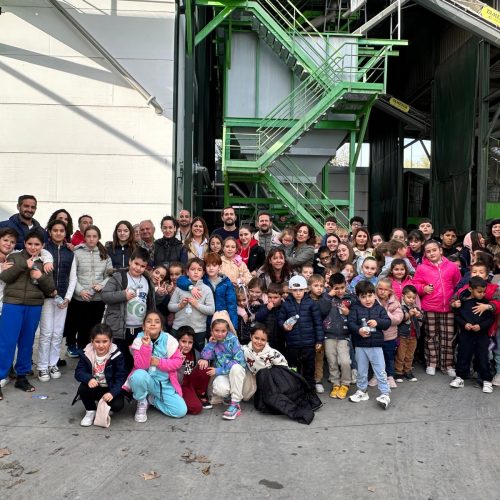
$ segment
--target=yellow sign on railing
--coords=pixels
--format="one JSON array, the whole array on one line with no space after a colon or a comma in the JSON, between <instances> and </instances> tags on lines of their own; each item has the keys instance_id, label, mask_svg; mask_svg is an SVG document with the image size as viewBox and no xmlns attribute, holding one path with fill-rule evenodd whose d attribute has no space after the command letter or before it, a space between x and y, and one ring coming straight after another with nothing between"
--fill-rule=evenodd
<instances>
[{"instance_id":1,"label":"yellow sign on railing","mask_svg":"<svg viewBox=\"0 0 500 500\"><path fill-rule=\"evenodd\" d=\"M484 6L481 10L480 14L483 18L492 23L500 27L500 12L493 8L488 6Z\"/></svg>"},{"instance_id":2,"label":"yellow sign on railing","mask_svg":"<svg viewBox=\"0 0 500 500\"><path fill-rule=\"evenodd\" d=\"M410 106L403 102L393 97L392 96L389 100L389 104L399 110L407 114L410 110Z\"/></svg>"}]
</instances>

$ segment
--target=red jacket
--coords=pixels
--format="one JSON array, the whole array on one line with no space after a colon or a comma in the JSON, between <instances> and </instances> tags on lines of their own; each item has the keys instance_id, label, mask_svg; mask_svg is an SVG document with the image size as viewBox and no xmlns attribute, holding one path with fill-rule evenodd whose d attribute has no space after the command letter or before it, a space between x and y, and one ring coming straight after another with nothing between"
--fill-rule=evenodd
<instances>
[{"instance_id":1,"label":"red jacket","mask_svg":"<svg viewBox=\"0 0 500 500\"><path fill-rule=\"evenodd\" d=\"M85 242L85 239L83 234L78 230L73 234L73 235L71 239L71 244L75 246L75 247L80 244Z\"/></svg>"},{"instance_id":2,"label":"red jacket","mask_svg":"<svg viewBox=\"0 0 500 500\"><path fill-rule=\"evenodd\" d=\"M450 300L453 295L453 290L461 278L460 272L455 264L450 262L444 256L439 264L434 264L424 257L422 263L417 269L412 282L421 298L422 307L423 311L430 312L450 313ZM424 291L424 287L430 284L434 287L433 293L427 294Z\"/></svg>"}]
</instances>

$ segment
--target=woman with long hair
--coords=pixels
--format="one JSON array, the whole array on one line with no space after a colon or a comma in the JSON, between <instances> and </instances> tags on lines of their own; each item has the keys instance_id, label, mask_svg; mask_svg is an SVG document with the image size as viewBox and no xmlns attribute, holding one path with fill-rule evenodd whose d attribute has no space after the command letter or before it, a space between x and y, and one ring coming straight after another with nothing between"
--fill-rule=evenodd
<instances>
[{"instance_id":1,"label":"woman with long hair","mask_svg":"<svg viewBox=\"0 0 500 500\"><path fill-rule=\"evenodd\" d=\"M300 270L301 266L307 263L312 265L314 259L316 238L314 230L311 226L302 222L298 222L294 228L294 244L286 248L286 257L289 264L295 270Z\"/></svg>"},{"instance_id":2,"label":"woman with long hair","mask_svg":"<svg viewBox=\"0 0 500 500\"><path fill-rule=\"evenodd\" d=\"M207 225L204 219L200 217L195 217L192 221L188 235L185 240L184 245L187 252L187 258L190 259L196 257L203 259L208 251L208 247L209 233Z\"/></svg>"},{"instance_id":3,"label":"woman with long hair","mask_svg":"<svg viewBox=\"0 0 500 500\"><path fill-rule=\"evenodd\" d=\"M267 286L271 283L276 283L281 284L289 281L292 275L292 269L286 258L285 251L279 247L273 247L268 254L261 270L262 272L259 277L264 280Z\"/></svg>"},{"instance_id":4,"label":"woman with long hair","mask_svg":"<svg viewBox=\"0 0 500 500\"><path fill-rule=\"evenodd\" d=\"M130 256L136 247L135 234L132 224L129 221L123 220L117 223L113 232L113 240L106 245L106 250L112 262L115 271L127 269Z\"/></svg>"}]
</instances>

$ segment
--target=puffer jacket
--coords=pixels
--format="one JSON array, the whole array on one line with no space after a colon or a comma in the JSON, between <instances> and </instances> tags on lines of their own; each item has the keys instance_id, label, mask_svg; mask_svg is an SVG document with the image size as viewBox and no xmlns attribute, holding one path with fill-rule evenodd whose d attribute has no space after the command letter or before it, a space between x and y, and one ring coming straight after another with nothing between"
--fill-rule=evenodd
<instances>
[{"instance_id":1,"label":"puffer jacket","mask_svg":"<svg viewBox=\"0 0 500 500\"><path fill-rule=\"evenodd\" d=\"M292 316L299 315L299 319L290 332L285 331L286 345L291 348L310 347L324 342L324 335L320 310L318 304L308 296L304 296L299 304L292 295L289 295L282 305L278 318L278 325L282 329L284 322Z\"/></svg>"},{"instance_id":2,"label":"puffer jacket","mask_svg":"<svg viewBox=\"0 0 500 500\"><path fill-rule=\"evenodd\" d=\"M433 264L426 258L423 259L422 263L417 269L412 282L421 298L421 303L423 311L428 312L437 312L446 313L450 312L450 300L453 295L454 288L461 279L461 275L456 265L443 257L439 264ZM435 288L431 294L424 293L424 287L430 284Z\"/></svg>"},{"instance_id":3,"label":"puffer jacket","mask_svg":"<svg viewBox=\"0 0 500 500\"><path fill-rule=\"evenodd\" d=\"M74 260L72 265L76 267L77 281L74 294L73 299L81 301L83 300L80 295L81 291L91 289L94 284L98 284L104 287L108 281L113 269L112 260L108 257L104 260L101 259L97 248L91 250L84 244L78 246L74 252ZM101 301L101 293L99 292L92 297L90 301Z\"/></svg>"},{"instance_id":4,"label":"puffer jacket","mask_svg":"<svg viewBox=\"0 0 500 500\"><path fill-rule=\"evenodd\" d=\"M403 290L405 286L414 284L413 283L413 281L410 276L408 276L402 281L398 281L391 277L389 277L394 294L397 298L399 300L401 300Z\"/></svg>"},{"instance_id":5,"label":"puffer jacket","mask_svg":"<svg viewBox=\"0 0 500 500\"><path fill-rule=\"evenodd\" d=\"M45 237L45 231L41 227L38 221L34 219L31 220L32 226L30 229L21 219L19 213L13 215L7 220L0 222L0 228L11 228L15 230L18 234L18 236L15 247L16 250L20 250L24 249L24 241L25 237L30 230L36 230L43 237Z\"/></svg>"},{"instance_id":6,"label":"puffer jacket","mask_svg":"<svg viewBox=\"0 0 500 500\"><path fill-rule=\"evenodd\" d=\"M238 265L234 260L230 260L223 255L221 256L222 264L220 270L221 273L226 275L231 281L234 285L238 285L238 280L241 280L245 285L249 283L252 277L245 263L241 261Z\"/></svg>"},{"instance_id":7,"label":"puffer jacket","mask_svg":"<svg viewBox=\"0 0 500 500\"><path fill-rule=\"evenodd\" d=\"M13 261L14 265L0 273L0 280L6 284L4 290L3 302L7 304L36 306L43 305L45 297L48 297L55 289L52 273L45 274L41 268L41 262L38 263L38 267L42 270L42 277L38 279L38 284L33 284L30 275L30 269L28 268L27 261L30 257L26 250L10 254L7 259L8 263Z\"/></svg>"},{"instance_id":8,"label":"puffer jacket","mask_svg":"<svg viewBox=\"0 0 500 500\"><path fill-rule=\"evenodd\" d=\"M125 339L127 312L127 306L126 291L128 284L127 270L123 270L113 274L102 291L101 294L103 301L106 305L103 322L111 328L114 338ZM155 288L150 278L145 273L143 276L148 283L148 293L146 301L146 309L151 310L155 309Z\"/></svg>"},{"instance_id":9,"label":"puffer jacket","mask_svg":"<svg viewBox=\"0 0 500 500\"><path fill-rule=\"evenodd\" d=\"M291 245L285 248L285 253L287 262L295 269L299 268L303 265L307 263L312 265L313 263L315 253L314 248L312 245L305 244L296 248L296 245Z\"/></svg>"},{"instance_id":10,"label":"puffer jacket","mask_svg":"<svg viewBox=\"0 0 500 500\"><path fill-rule=\"evenodd\" d=\"M404 318L404 314L402 310L401 305L396 296L392 294L385 305L379 302L386 311L391 321L391 326L383 331L384 337L384 341L387 341L396 339L398 334L398 325L400 325Z\"/></svg>"},{"instance_id":11,"label":"puffer jacket","mask_svg":"<svg viewBox=\"0 0 500 500\"><path fill-rule=\"evenodd\" d=\"M173 262L178 262L187 263L187 253L185 248L181 242L175 237L168 239L164 237L155 241L154 246L154 266L163 265L167 267Z\"/></svg>"},{"instance_id":12,"label":"puffer jacket","mask_svg":"<svg viewBox=\"0 0 500 500\"><path fill-rule=\"evenodd\" d=\"M367 308L360 303L356 303L351 307L348 318L348 327L350 332L354 347L370 348L377 347L382 347L384 342L384 337L383 330L388 329L391 325L391 321L385 309L377 302L371 308ZM363 318L367 321L373 319L377 321L376 331L367 337L363 337L358 333L362 325L361 321Z\"/></svg>"},{"instance_id":13,"label":"puffer jacket","mask_svg":"<svg viewBox=\"0 0 500 500\"><path fill-rule=\"evenodd\" d=\"M58 295L65 298L69 286L71 269L74 258L74 254L64 245L57 245L50 240L45 244L45 248L52 256L54 261L53 262L54 267L53 276ZM71 289L70 292L72 296Z\"/></svg>"}]
</instances>

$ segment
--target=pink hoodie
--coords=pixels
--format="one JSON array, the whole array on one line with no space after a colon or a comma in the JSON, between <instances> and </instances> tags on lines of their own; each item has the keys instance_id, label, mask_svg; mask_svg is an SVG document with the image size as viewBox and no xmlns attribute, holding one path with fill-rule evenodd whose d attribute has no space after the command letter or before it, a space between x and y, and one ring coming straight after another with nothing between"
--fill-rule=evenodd
<instances>
[{"instance_id":1,"label":"pink hoodie","mask_svg":"<svg viewBox=\"0 0 500 500\"><path fill-rule=\"evenodd\" d=\"M443 257L439 264L434 264L424 257L422 263L417 269L413 279L412 283L416 288L421 299L422 306L422 310L428 312L437 312L446 313L450 312L450 300L453 295L454 288L461 279L461 275L456 265ZM435 288L431 294L424 293L424 287L430 284Z\"/></svg>"},{"instance_id":2,"label":"pink hoodie","mask_svg":"<svg viewBox=\"0 0 500 500\"><path fill-rule=\"evenodd\" d=\"M413 283L413 279L412 281L411 276L407 276L402 282L398 281L391 277L388 277L391 281L394 294L397 297L398 301L401 301L402 293L404 287L408 285L412 285Z\"/></svg>"}]
</instances>

